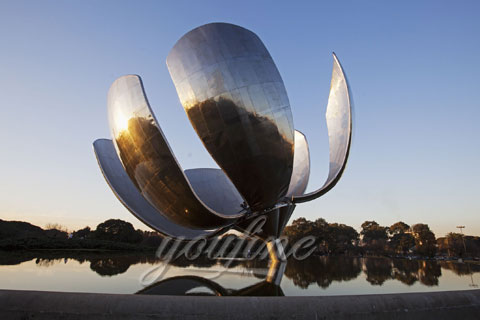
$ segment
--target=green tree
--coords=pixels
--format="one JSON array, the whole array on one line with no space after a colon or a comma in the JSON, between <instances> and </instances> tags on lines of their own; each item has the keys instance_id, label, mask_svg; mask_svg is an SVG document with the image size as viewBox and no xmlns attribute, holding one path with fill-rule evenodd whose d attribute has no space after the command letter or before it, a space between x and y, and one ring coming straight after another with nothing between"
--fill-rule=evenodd
<instances>
[{"instance_id":1,"label":"green tree","mask_svg":"<svg viewBox=\"0 0 480 320\"><path fill-rule=\"evenodd\" d=\"M392 225L388 228L388 232L392 235L409 232L408 231L410 230L410 226L407 224L401 221L399 221Z\"/></svg>"},{"instance_id":2,"label":"green tree","mask_svg":"<svg viewBox=\"0 0 480 320\"><path fill-rule=\"evenodd\" d=\"M358 232L353 228L344 224L333 223L329 223L321 217L313 222L304 218L300 218L293 221L291 225L286 227L284 233L288 238L290 244L293 244L302 238L308 236L314 236L316 240L317 250L326 253L343 253L354 248L354 242L358 240Z\"/></svg>"},{"instance_id":3,"label":"green tree","mask_svg":"<svg viewBox=\"0 0 480 320\"><path fill-rule=\"evenodd\" d=\"M415 243L415 239L411 233L409 233L410 229L409 225L401 221L395 223L388 228L388 232L391 236L389 243L389 247L393 252L406 254L410 248L414 247Z\"/></svg>"},{"instance_id":4,"label":"green tree","mask_svg":"<svg viewBox=\"0 0 480 320\"><path fill-rule=\"evenodd\" d=\"M329 244L329 224L326 220L322 218L318 218L314 223L312 234L315 236L316 240L316 244L317 248L320 252L327 253L330 251Z\"/></svg>"},{"instance_id":5,"label":"green tree","mask_svg":"<svg viewBox=\"0 0 480 320\"><path fill-rule=\"evenodd\" d=\"M401 253L406 254L409 250L415 246L415 240L414 236L410 233L396 233L398 234L394 234L390 241L389 245L392 250L397 253Z\"/></svg>"},{"instance_id":6,"label":"green tree","mask_svg":"<svg viewBox=\"0 0 480 320\"><path fill-rule=\"evenodd\" d=\"M353 249L355 243L358 239L359 235L357 231L353 228L344 224L332 223L328 225L326 235L326 241L329 252L334 253L344 253L349 250Z\"/></svg>"},{"instance_id":7,"label":"green tree","mask_svg":"<svg viewBox=\"0 0 480 320\"><path fill-rule=\"evenodd\" d=\"M56 230L66 233L70 232L67 230L69 229L64 226L58 223L47 223L45 226L45 230Z\"/></svg>"},{"instance_id":8,"label":"green tree","mask_svg":"<svg viewBox=\"0 0 480 320\"><path fill-rule=\"evenodd\" d=\"M374 240L388 240L387 229L388 228L380 226L377 222L373 221L366 221L361 225L362 229L362 230L360 234L363 236L363 241L368 242Z\"/></svg>"},{"instance_id":9,"label":"green tree","mask_svg":"<svg viewBox=\"0 0 480 320\"><path fill-rule=\"evenodd\" d=\"M464 242L463 235L458 233L452 233L452 232L447 234L446 239L447 248L449 256L455 256L460 257L464 256L465 252L464 245L463 240Z\"/></svg>"},{"instance_id":10,"label":"green tree","mask_svg":"<svg viewBox=\"0 0 480 320\"><path fill-rule=\"evenodd\" d=\"M116 241L120 242L133 243L138 243L142 240L142 236L141 232L136 231L131 223L127 222L117 219L109 219L104 222L99 224L94 232L95 238L103 240Z\"/></svg>"},{"instance_id":11,"label":"green tree","mask_svg":"<svg viewBox=\"0 0 480 320\"><path fill-rule=\"evenodd\" d=\"M388 237L387 232L387 227L380 226L377 222L373 221L366 221L361 225L362 229L360 233L362 236L362 240L364 244L367 249L376 253L382 253L385 249Z\"/></svg>"},{"instance_id":12,"label":"green tree","mask_svg":"<svg viewBox=\"0 0 480 320\"><path fill-rule=\"evenodd\" d=\"M419 223L414 225L411 227L412 233L415 239L415 252L422 255L427 256L435 256L437 249L436 243L436 239L434 233L430 230L428 225Z\"/></svg>"},{"instance_id":13,"label":"green tree","mask_svg":"<svg viewBox=\"0 0 480 320\"><path fill-rule=\"evenodd\" d=\"M290 246L292 245L302 238L308 236L318 236L318 233L316 231L316 226L315 222L310 221L302 217L294 220L291 225L287 226L284 230L284 234L288 237Z\"/></svg>"},{"instance_id":14,"label":"green tree","mask_svg":"<svg viewBox=\"0 0 480 320\"><path fill-rule=\"evenodd\" d=\"M90 226L89 228L88 226L84 228L73 232L72 236L73 238L84 239L90 236L91 232Z\"/></svg>"}]
</instances>

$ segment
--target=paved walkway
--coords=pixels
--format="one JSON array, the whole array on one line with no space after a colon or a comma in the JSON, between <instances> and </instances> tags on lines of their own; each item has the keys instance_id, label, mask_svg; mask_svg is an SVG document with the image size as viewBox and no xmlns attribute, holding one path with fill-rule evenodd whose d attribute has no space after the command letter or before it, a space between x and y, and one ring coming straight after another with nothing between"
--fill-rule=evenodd
<instances>
[{"instance_id":1,"label":"paved walkway","mask_svg":"<svg viewBox=\"0 0 480 320\"><path fill-rule=\"evenodd\" d=\"M220 319L224 320L247 319L411 319L453 319L457 320L480 319L480 290L454 291L446 292L348 296L300 297L190 297L111 294L69 293L32 291L0 290L0 319L169 319Z\"/></svg>"}]
</instances>

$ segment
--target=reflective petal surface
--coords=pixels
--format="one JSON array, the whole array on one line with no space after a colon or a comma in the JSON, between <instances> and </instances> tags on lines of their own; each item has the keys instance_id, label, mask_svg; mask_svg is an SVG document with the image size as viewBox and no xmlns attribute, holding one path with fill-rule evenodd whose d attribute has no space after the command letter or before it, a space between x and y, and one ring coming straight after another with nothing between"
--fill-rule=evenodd
<instances>
[{"instance_id":1,"label":"reflective petal surface","mask_svg":"<svg viewBox=\"0 0 480 320\"><path fill-rule=\"evenodd\" d=\"M140 193L126 173L118 157L112 140L106 139L99 139L94 142L94 149L97 160L104 177L114 193L123 205L135 216L145 224L164 235L177 238L182 237L189 239L210 234L211 232L202 230L190 229L172 222L154 208Z\"/></svg>"},{"instance_id":2,"label":"reflective petal surface","mask_svg":"<svg viewBox=\"0 0 480 320\"><path fill-rule=\"evenodd\" d=\"M218 212L221 212L225 214L237 214L243 210L242 203L243 205L244 200L238 192L232 183L221 169L205 168L200 168L194 169L185 170L185 174L198 197L210 208Z\"/></svg>"},{"instance_id":3,"label":"reflective petal surface","mask_svg":"<svg viewBox=\"0 0 480 320\"><path fill-rule=\"evenodd\" d=\"M340 63L335 54L333 54L334 61L333 66L331 85L326 114L326 118L328 130L330 154L329 174L325 183L320 189L304 195L292 197L294 202L303 202L312 200L324 194L334 187L342 175L346 165L350 149L352 134L352 108L351 95L347 80Z\"/></svg>"},{"instance_id":4,"label":"reflective petal surface","mask_svg":"<svg viewBox=\"0 0 480 320\"><path fill-rule=\"evenodd\" d=\"M282 79L269 53L259 38L252 32L238 26L222 23L213 23L196 28L185 35L176 43L167 58L167 65L181 102L195 130L209 152L253 210L259 210L273 206L285 195L288 189L293 166L294 142L294 129L292 116L288 99Z\"/></svg>"},{"instance_id":5,"label":"reflective petal surface","mask_svg":"<svg viewBox=\"0 0 480 320\"><path fill-rule=\"evenodd\" d=\"M310 173L310 157L309 152L308 143L304 134L296 130L295 131L295 142L294 165L292 175L289 188L286 195L288 197L303 195L307 187L309 179Z\"/></svg>"},{"instance_id":6,"label":"reflective petal surface","mask_svg":"<svg viewBox=\"0 0 480 320\"><path fill-rule=\"evenodd\" d=\"M111 86L108 96L108 112L111 131L118 156L129 177L146 200L156 209L177 224L191 228L206 229L212 229L231 224L239 214L230 216L215 212L205 206L192 190L190 185L172 152L165 138L154 117L146 98L140 77L133 75L127 75L116 80Z\"/></svg>"}]
</instances>

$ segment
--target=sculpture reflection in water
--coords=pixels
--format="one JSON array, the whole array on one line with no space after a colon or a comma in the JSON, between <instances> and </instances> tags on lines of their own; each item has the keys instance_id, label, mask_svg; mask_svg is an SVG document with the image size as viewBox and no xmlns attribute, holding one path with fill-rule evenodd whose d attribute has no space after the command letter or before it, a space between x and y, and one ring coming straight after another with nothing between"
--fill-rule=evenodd
<instances>
[{"instance_id":1,"label":"sculpture reflection in water","mask_svg":"<svg viewBox=\"0 0 480 320\"><path fill-rule=\"evenodd\" d=\"M381 258L364 258L343 256L329 257L311 257L303 261L289 259L285 272L285 277L291 280L294 286L305 290L314 285L326 290L333 282L347 282L357 279L363 272L368 283L373 286L382 286L386 281L393 280L398 281L408 286L418 283L425 286L431 287L439 285L439 279L442 275L441 268L452 270L458 275L462 275L462 268L468 268L463 265L455 262L440 262L428 260L416 260ZM266 280L260 281L244 288L236 289L229 289L210 279L194 276L175 276L157 282L139 291L138 294L163 295L180 295L255 296L283 296L284 292L280 287ZM239 262L246 270L261 270L262 265ZM475 272L480 272L478 266L473 265L475 270L470 270L469 276ZM264 279L264 274L253 274L260 279ZM190 264L183 262L181 266L186 267Z\"/></svg>"},{"instance_id":2,"label":"sculpture reflection in water","mask_svg":"<svg viewBox=\"0 0 480 320\"><path fill-rule=\"evenodd\" d=\"M103 175L117 197L136 217L165 236L184 240L218 235L232 229L244 232L254 218L265 217L263 229L257 236L266 241L271 260L269 279L278 279L277 274L283 272L283 248L278 239L297 204L318 198L333 188L340 178L345 168L350 148L352 131L352 104L347 79L337 57L333 55L333 69L326 115L330 148L330 164L328 178L322 187L305 194L310 172L310 162L308 144L305 136L295 129L289 101L282 79L267 49L257 35L241 27L224 23L212 23L197 28L184 35L173 47L167 58L167 65L181 103L198 136L220 169L199 169L183 170L174 155L149 105L141 79L136 75L122 76L113 83L108 94L108 116L112 140L102 139L94 141L94 150Z\"/></svg>"},{"instance_id":3,"label":"sculpture reflection in water","mask_svg":"<svg viewBox=\"0 0 480 320\"><path fill-rule=\"evenodd\" d=\"M407 286L421 285L427 287L439 287L443 290L452 290L449 284L463 282L468 289L471 276L477 278L480 273L480 265L472 263L460 263L449 261L395 259L374 257L322 256L313 256L303 261L289 259L284 276L292 285L285 288L295 288L301 291L313 289L312 294L316 294L314 288L319 287L325 290L335 283L347 283L356 279L362 279L363 284L357 282L355 286L362 285L365 289L368 286L383 287L387 281L399 282ZM281 287L265 281L267 260L239 260L232 264L216 260L207 259L202 256L195 260L179 259L172 261L175 276L164 279L138 292L152 294L191 294L234 295L282 295ZM80 252L59 252L55 251L41 252L26 251L11 253L0 256L0 266L24 265L28 261L34 261L39 268L53 268L58 265L72 266L76 272L82 272L78 264L84 264L84 269L104 277L114 280L115 276L128 274L136 269L131 266L155 265L159 263L158 259L140 252L136 254ZM216 269L221 265L227 267L228 271L219 278L214 280L198 277L176 277L180 273L186 273L195 267L209 275L211 269ZM245 281L249 281L251 285L241 288L230 289ZM183 281L178 279L195 279L187 288ZM105 285L106 281L99 281L98 286ZM50 282L63 281L61 277ZM455 274L455 281L448 277ZM73 284L70 291L75 291ZM252 279L258 279L256 284Z\"/></svg>"},{"instance_id":4,"label":"sculpture reflection in water","mask_svg":"<svg viewBox=\"0 0 480 320\"><path fill-rule=\"evenodd\" d=\"M284 296L284 293L280 286L268 281L261 281L253 285L239 289L228 289L223 287L214 281L204 278L196 276L178 276L165 279L165 280L157 282L137 292L137 294L154 295L204 295L227 296Z\"/></svg>"}]
</instances>

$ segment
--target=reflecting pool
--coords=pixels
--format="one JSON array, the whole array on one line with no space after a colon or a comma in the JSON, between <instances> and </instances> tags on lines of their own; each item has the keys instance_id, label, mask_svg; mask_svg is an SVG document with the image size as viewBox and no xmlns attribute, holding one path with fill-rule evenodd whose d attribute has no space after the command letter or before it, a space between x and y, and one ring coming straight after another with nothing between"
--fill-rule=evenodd
<instances>
[{"instance_id":1,"label":"reflecting pool","mask_svg":"<svg viewBox=\"0 0 480 320\"><path fill-rule=\"evenodd\" d=\"M268 261L262 260L177 260L167 266L152 254L78 252L74 253L45 251L41 252L0 253L0 289L40 290L78 292L161 294L241 295L274 295L301 296L390 293L459 290L475 289L480 282L480 265L476 263L461 263L450 261L394 259L378 257L314 256L303 261L289 260L279 288L264 281L267 273Z\"/></svg>"}]
</instances>

